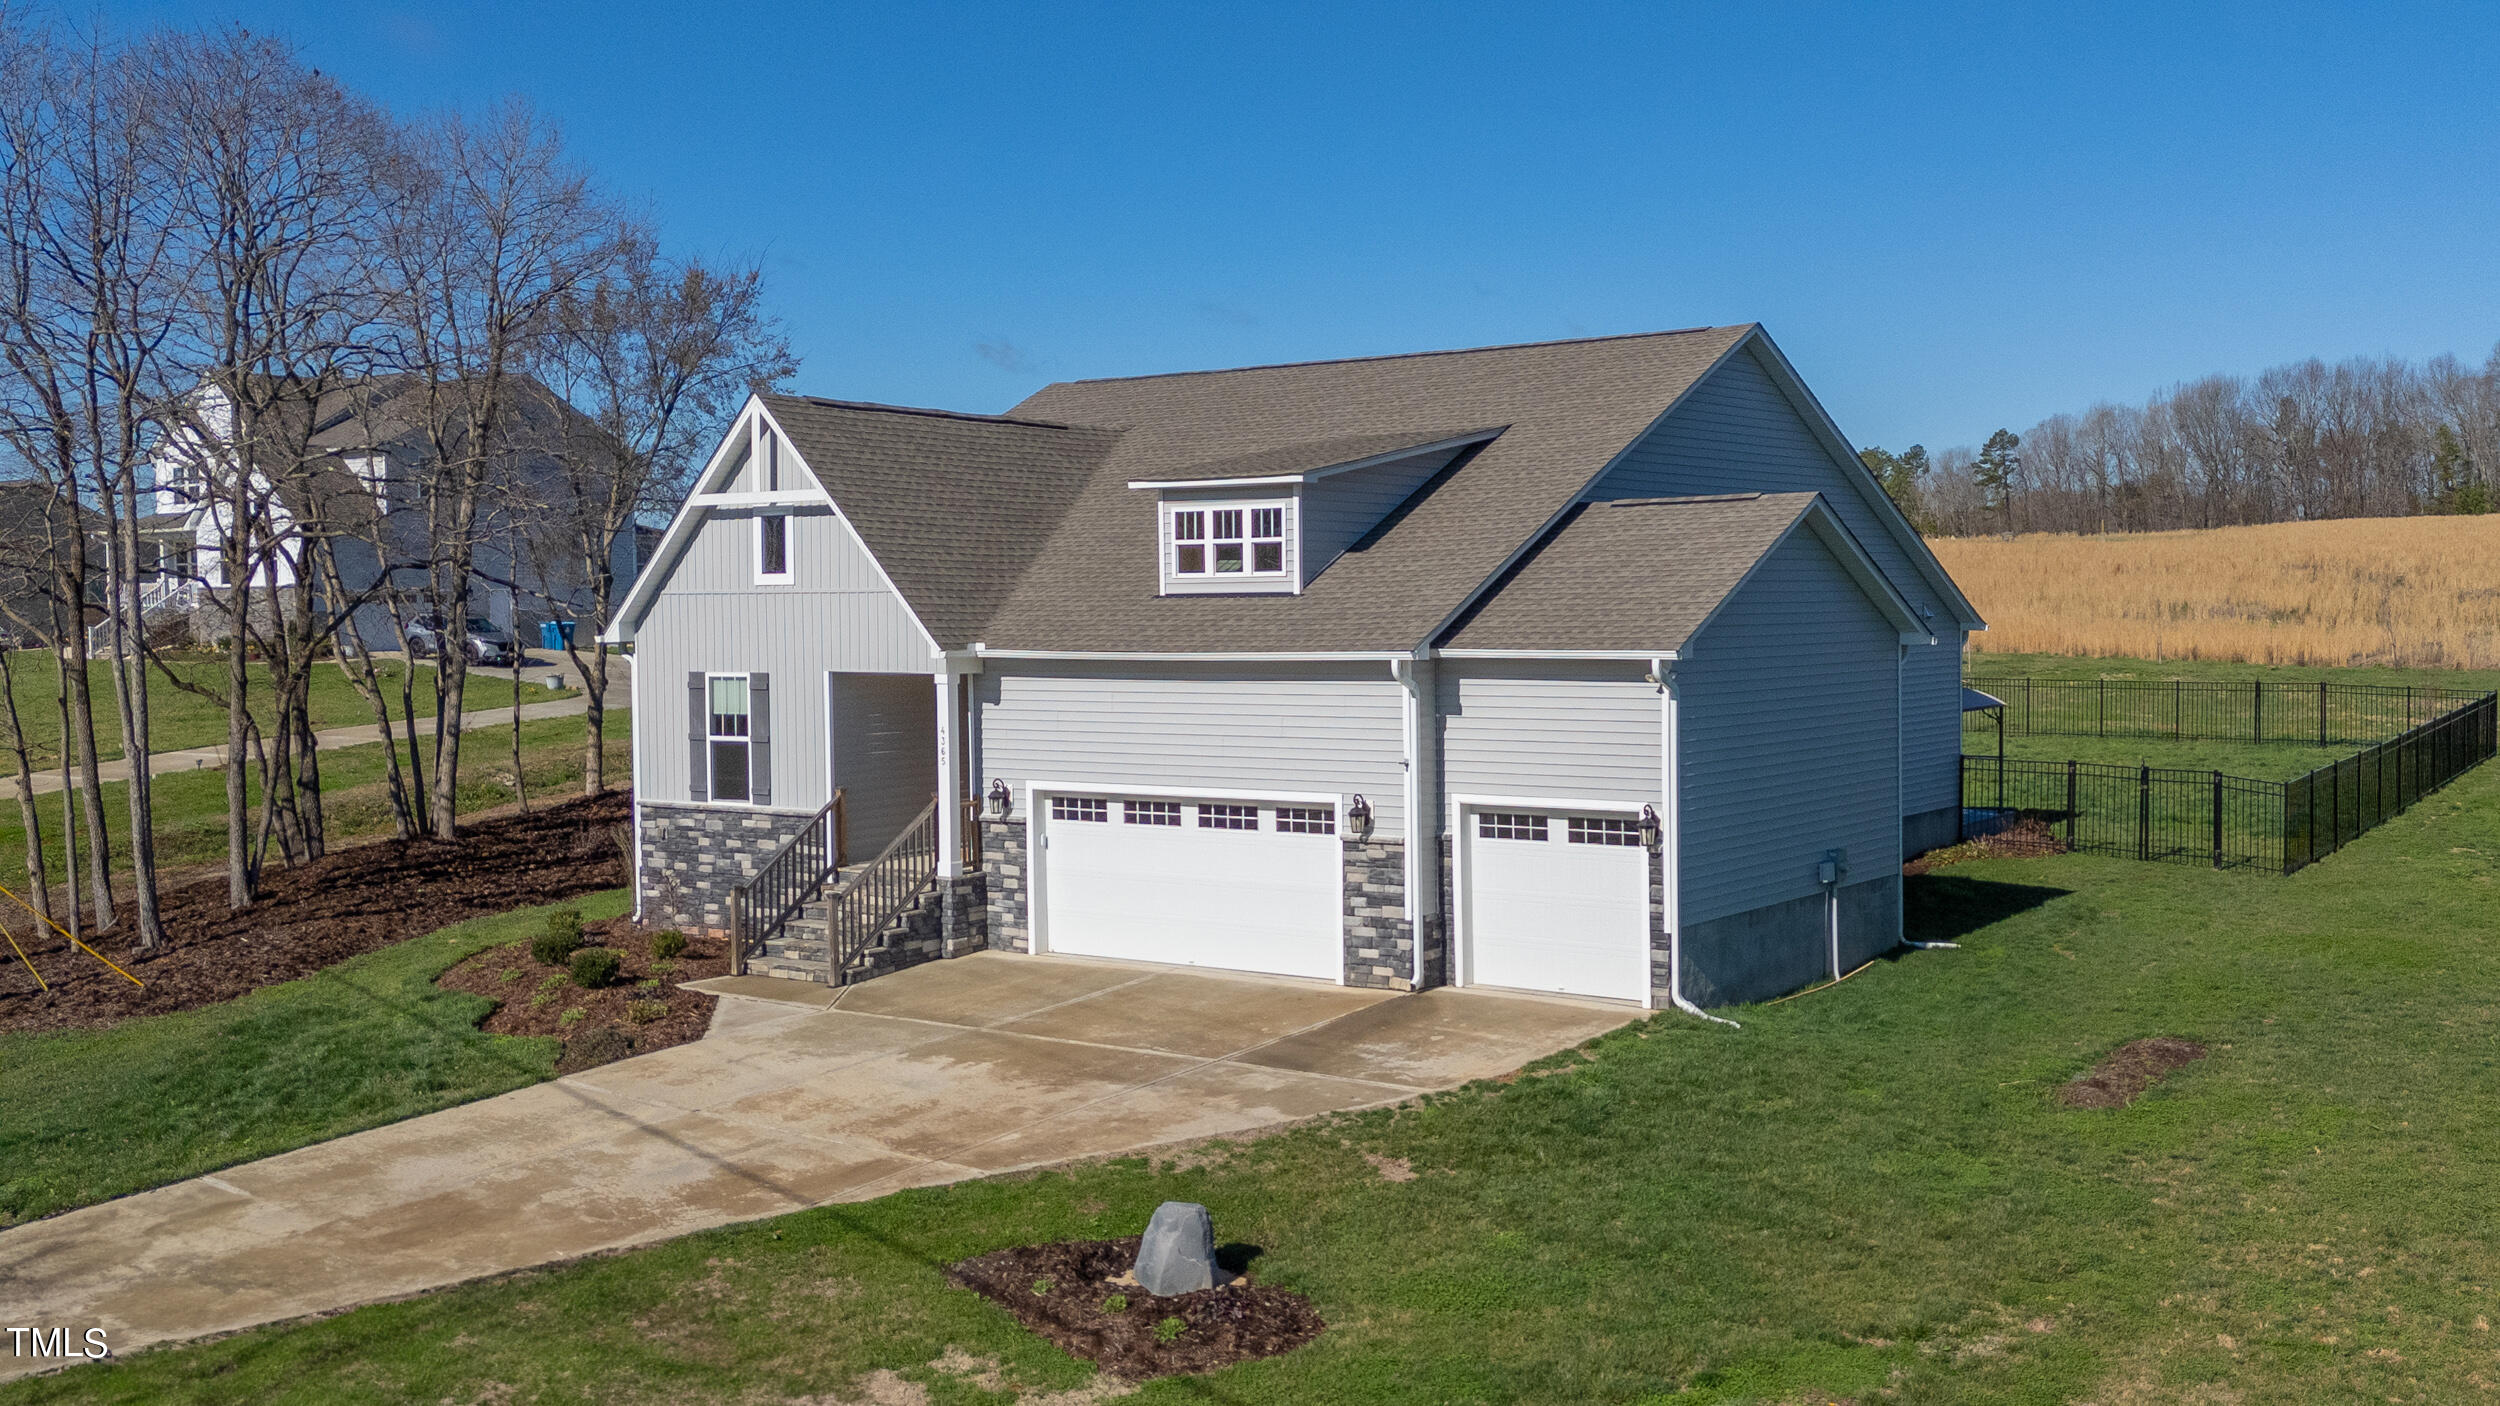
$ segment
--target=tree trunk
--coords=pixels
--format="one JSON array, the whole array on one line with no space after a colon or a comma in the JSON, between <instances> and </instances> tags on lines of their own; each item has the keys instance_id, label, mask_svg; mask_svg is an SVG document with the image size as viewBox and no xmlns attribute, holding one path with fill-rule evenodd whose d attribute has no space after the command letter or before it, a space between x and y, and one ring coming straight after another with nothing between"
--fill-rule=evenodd
<instances>
[{"instance_id":1,"label":"tree trunk","mask_svg":"<svg viewBox=\"0 0 2500 1406\"><path fill-rule=\"evenodd\" d=\"M251 846L247 773L249 741L247 619L250 573L249 557L237 550L242 545L239 534L228 539L225 574L228 584L229 650L226 772L228 903L231 912L248 908L255 898Z\"/></svg>"},{"instance_id":2,"label":"tree trunk","mask_svg":"<svg viewBox=\"0 0 2500 1406\"><path fill-rule=\"evenodd\" d=\"M128 832L134 887L134 943L141 952L154 952L163 946L166 938L158 902L156 865L152 829L152 790L150 728L151 717L143 659L146 624L140 612L136 488L130 490L126 511L120 495L106 496L114 517L115 547L107 562L114 602L113 649L110 666L121 725L123 752L131 774L126 786Z\"/></svg>"},{"instance_id":3,"label":"tree trunk","mask_svg":"<svg viewBox=\"0 0 2500 1406\"><path fill-rule=\"evenodd\" d=\"M28 900L39 916L48 920L51 913L49 882L44 863L40 810L34 788L34 771L15 694L12 663L6 650L0 650L0 695L5 695L6 742L15 768L27 872Z\"/></svg>"},{"instance_id":4,"label":"tree trunk","mask_svg":"<svg viewBox=\"0 0 2500 1406\"><path fill-rule=\"evenodd\" d=\"M60 761L62 781L61 795L63 815L62 830L65 848L64 895L66 906L66 930L75 937L83 931L79 892L77 819L75 802L76 790L70 743L70 689L65 655L57 650L54 655L58 673L56 688L56 708L62 742Z\"/></svg>"},{"instance_id":5,"label":"tree trunk","mask_svg":"<svg viewBox=\"0 0 2500 1406\"><path fill-rule=\"evenodd\" d=\"M68 647L63 674L69 685L67 697L72 732L63 734L65 759L75 750L78 765L76 781L87 834L87 864L91 911L98 931L111 928L115 919L111 883L111 855L105 821L90 687L83 608L73 603L69 614Z\"/></svg>"},{"instance_id":6,"label":"tree trunk","mask_svg":"<svg viewBox=\"0 0 2500 1406\"><path fill-rule=\"evenodd\" d=\"M604 766L604 697L606 690L605 666L606 650L603 641L594 641L588 668L581 670L585 699L584 775L583 794L596 795L605 789Z\"/></svg>"}]
</instances>

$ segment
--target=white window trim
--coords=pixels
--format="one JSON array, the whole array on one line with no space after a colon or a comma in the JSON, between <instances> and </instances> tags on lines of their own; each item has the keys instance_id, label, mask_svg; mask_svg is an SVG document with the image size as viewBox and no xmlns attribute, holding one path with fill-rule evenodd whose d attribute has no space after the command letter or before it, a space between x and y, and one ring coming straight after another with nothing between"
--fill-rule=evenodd
<instances>
[{"instance_id":1,"label":"white window trim","mask_svg":"<svg viewBox=\"0 0 2500 1406\"><path fill-rule=\"evenodd\" d=\"M1292 494L1198 499L1163 499L1158 505L1158 566L1165 594L1218 593L1299 594L1301 589L1300 553L1301 501L1298 490ZM1280 545L1280 568L1270 571L1217 572L1212 570L1215 545L1212 514L1234 510L1245 514L1243 535L1237 539L1245 552L1245 569L1254 558L1256 541L1273 541ZM1208 553L1208 571L1184 572L1180 569L1176 514L1197 513L1208 515L1207 535L1201 539ZM1251 536L1251 512L1273 509L1281 514L1280 535L1270 538Z\"/></svg>"},{"instance_id":2,"label":"white window trim","mask_svg":"<svg viewBox=\"0 0 2500 1406\"><path fill-rule=\"evenodd\" d=\"M705 755L707 804L755 807L753 777L753 716L751 674L747 672L721 673L707 672L705 676L706 738ZM715 680L737 679L746 688L748 729L745 735L734 737L712 732L711 689ZM740 798L724 798L719 795L713 763L714 746L725 741L738 743L747 747L748 767L746 795Z\"/></svg>"},{"instance_id":3,"label":"white window trim","mask_svg":"<svg viewBox=\"0 0 2500 1406\"><path fill-rule=\"evenodd\" d=\"M754 582L759 585L790 584L794 579L795 558L790 514L767 511L756 513L754 535ZM783 570L776 574L765 570L765 523L778 520L782 525Z\"/></svg>"}]
</instances>

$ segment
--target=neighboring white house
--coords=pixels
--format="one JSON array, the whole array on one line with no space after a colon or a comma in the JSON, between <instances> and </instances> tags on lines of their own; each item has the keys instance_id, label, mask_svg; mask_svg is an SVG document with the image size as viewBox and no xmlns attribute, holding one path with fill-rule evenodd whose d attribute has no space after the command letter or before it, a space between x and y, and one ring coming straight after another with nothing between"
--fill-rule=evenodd
<instances>
[{"instance_id":1,"label":"neighboring white house","mask_svg":"<svg viewBox=\"0 0 2500 1406\"><path fill-rule=\"evenodd\" d=\"M637 888L644 920L741 931L763 968L840 979L980 947L1231 968L1401 989L1456 983L1702 1006L1777 995L1898 943L1903 857L1957 837L1960 649L1978 616L1759 327L1740 327L1053 385L996 418L768 394L750 402L672 524L613 632L635 643ZM903 914L884 902L874 952L841 941L839 913L866 885L835 879L829 918L810 905L821 870L880 853L891 878L915 854L928 899ZM802 834L849 852L816 864ZM762 889L732 895L769 858ZM839 790L844 837L824 811Z\"/></svg>"},{"instance_id":2,"label":"neighboring white house","mask_svg":"<svg viewBox=\"0 0 2500 1406\"><path fill-rule=\"evenodd\" d=\"M235 457L231 408L214 386L195 391L187 424L167 436L150 465L155 512L141 527L156 551L146 607L172 615L210 608L232 581L247 574L261 592L292 586L306 567L301 518L317 493L348 593L368 599L388 569L419 610L426 591L425 563L435 555L423 502L423 475L431 454L417 383L405 377L356 382L323 396L302 442L316 456L310 473L289 473L274 488L267 473L256 468L249 498L266 503L268 521L245 563L229 560ZM543 386L517 378L512 416L517 447L498 464L479 515L471 611L501 628L515 631L532 619L586 615L593 601L578 560L566 496L574 491L557 461L571 437L598 433ZM371 602L357 612L358 635L371 648L400 648L390 612ZM635 577L643 534L628 529L612 543L610 566L620 587Z\"/></svg>"}]
</instances>

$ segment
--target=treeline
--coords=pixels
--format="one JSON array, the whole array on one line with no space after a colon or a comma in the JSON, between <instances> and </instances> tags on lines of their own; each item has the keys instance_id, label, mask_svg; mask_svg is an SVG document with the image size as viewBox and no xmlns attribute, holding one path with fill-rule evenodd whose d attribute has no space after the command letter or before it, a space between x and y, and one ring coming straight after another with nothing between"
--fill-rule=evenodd
<instances>
[{"instance_id":1,"label":"treeline","mask_svg":"<svg viewBox=\"0 0 2500 1406\"><path fill-rule=\"evenodd\" d=\"M487 592L522 592L520 527L547 578L578 584L561 613L581 619L573 658L593 697L584 740L587 786L598 788L605 648L596 640L627 585L609 570L619 536L676 500L685 477L745 393L794 369L754 268L668 256L651 229L566 157L558 132L521 102L403 121L309 65L287 43L239 29L65 30L12 6L0 12L0 450L50 508L24 515L8 547L10 639L54 654L73 778L54 835L86 846L61 903L49 894L26 737L0 712L19 781L32 901L53 915L96 926L116 923L88 667L91 648L106 661L121 722L138 945L159 945L149 777L149 664L159 662L144 591L193 568L155 552L160 471L181 482L217 567L193 573L227 668L207 692L225 712L229 903L253 903L263 865L319 857L326 828L308 685L317 667L344 671L383 728L390 802L400 835L454 836L458 818L466 624ZM357 620L385 611L395 629L425 613L441 633L430 718L371 659L405 639L359 639ZM393 452L364 454L350 417L388 412ZM160 667L162 686L202 689Z\"/></svg>"},{"instance_id":2,"label":"treeline","mask_svg":"<svg viewBox=\"0 0 2500 1406\"><path fill-rule=\"evenodd\" d=\"M2018 435L2001 428L1980 449L1864 449L1860 458L1923 531L1940 535L2022 532L2130 532L2353 517L2488 512L2500 503L2500 349L2478 369L2445 354L2420 365L2400 359L2357 358L2330 365L2315 359L2271 368L2253 377L2214 375L2173 387L2136 406L2101 402L2078 414L2054 415Z\"/></svg>"}]
</instances>

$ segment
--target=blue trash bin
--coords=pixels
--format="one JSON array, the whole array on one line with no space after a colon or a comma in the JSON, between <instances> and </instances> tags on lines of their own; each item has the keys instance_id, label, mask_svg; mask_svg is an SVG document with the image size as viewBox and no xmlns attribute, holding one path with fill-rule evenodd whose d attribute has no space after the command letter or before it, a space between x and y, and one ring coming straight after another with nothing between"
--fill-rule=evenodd
<instances>
[{"instance_id":1,"label":"blue trash bin","mask_svg":"<svg viewBox=\"0 0 2500 1406\"><path fill-rule=\"evenodd\" d=\"M541 648L549 650L561 650L569 648L573 637L575 622L568 620L549 620L541 623L540 630Z\"/></svg>"}]
</instances>

